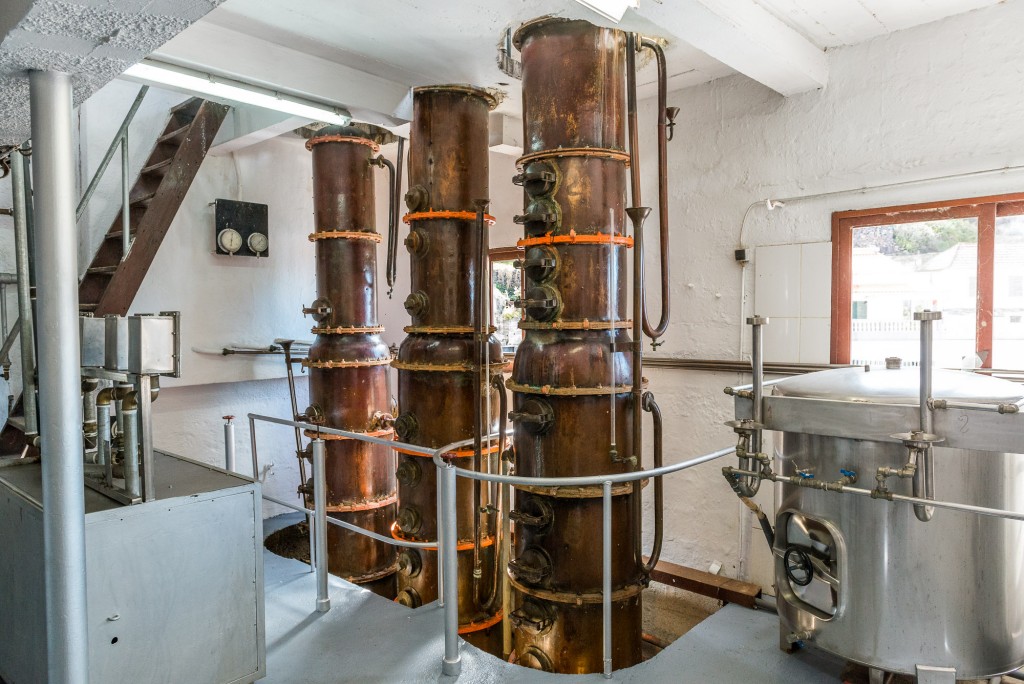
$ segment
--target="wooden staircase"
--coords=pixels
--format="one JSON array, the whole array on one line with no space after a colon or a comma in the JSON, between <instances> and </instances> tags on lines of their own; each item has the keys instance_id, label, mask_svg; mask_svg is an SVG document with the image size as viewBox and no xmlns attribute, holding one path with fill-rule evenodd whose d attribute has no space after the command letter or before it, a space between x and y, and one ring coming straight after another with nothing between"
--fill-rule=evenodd
<instances>
[{"instance_id":1,"label":"wooden staircase","mask_svg":"<svg viewBox=\"0 0 1024 684\"><path fill-rule=\"evenodd\" d=\"M133 242L126 258L122 259L122 212L118 213L80 283L79 306L81 312L101 316L109 314L126 315L150 266L228 111L228 106L196 98L192 98L172 108L168 122L129 194L129 229ZM12 409L10 422L0 428L0 454L17 453L24 445L22 401L20 397Z\"/></svg>"},{"instance_id":2,"label":"wooden staircase","mask_svg":"<svg viewBox=\"0 0 1024 684\"><path fill-rule=\"evenodd\" d=\"M80 283L79 294L79 310L101 316L109 314L126 315L187 192L196 176L228 110L228 106L196 98L192 98L174 107L166 127L155 146L129 195L129 228L133 243L126 258L122 259L122 213L116 217Z\"/></svg>"}]
</instances>

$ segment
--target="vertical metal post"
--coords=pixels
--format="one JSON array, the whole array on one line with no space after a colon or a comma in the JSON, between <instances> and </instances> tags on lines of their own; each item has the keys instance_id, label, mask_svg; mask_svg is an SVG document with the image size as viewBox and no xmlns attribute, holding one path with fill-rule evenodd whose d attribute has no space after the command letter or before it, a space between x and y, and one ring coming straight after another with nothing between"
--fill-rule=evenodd
<instances>
[{"instance_id":1,"label":"vertical metal post","mask_svg":"<svg viewBox=\"0 0 1024 684\"><path fill-rule=\"evenodd\" d=\"M252 465L252 476L255 481L259 482L258 469L258 460L257 445L255 427L255 421L251 414L249 417L250 437L250 442Z\"/></svg>"},{"instance_id":2,"label":"vertical metal post","mask_svg":"<svg viewBox=\"0 0 1024 684\"><path fill-rule=\"evenodd\" d=\"M225 421L224 430L225 452L225 469L234 473L236 466L235 441L235 427L233 422L234 416L229 415L223 417Z\"/></svg>"},{"instance_id":3,"label":"vertical metal post","mask_svg":"<svg viewBox=\"0 0 1024 684\"><path fill-rule=\"evenodd\" d=\"M25 420L27 442L38 433L38 420L35 377L35 343L34 322L30 290L30 266L28 236L28 213L24 156L17 150L11 153L13 209L14 216L18 302L21 331L22 402Z\"/></svg>"},{"instance_id":4,"label":"vertical metal post","mask_svg":"<svg viewBox=\"0 0 1024 684\"><path fill-rule=\"evenodd\" d=\"M140 480L139 451L139 412L136 398L138 393L133 390L124 400L122 412L123 420L123 456L122 467L126 493L133 498L138 497L141 491Z\"/></svg>"},{"instance_id":5,"label":"vertical metal post","mask_svg":"<svg viewBox=\"0 0 1024 684\"><path fill-rule=\"evenodd\" d=\"M330 598L328 592L328 567L326 529L326 481L325 448L323 440L315 438L312 442L312 465L314 485L315 539L315 559L317 590L316 610L321 613L326 612L330 609Z\"/></svg>"},{"instance_id":6,"label":"vertical metal post","mask_svg":"<svg viewBox=\"0 0 1024 684\"><path fill-rule=\"evenodd\" d=\"M603 673L605 678L611 678L612 674L612 598L611 575L612 553L612 485L611 481L604 481L603 486L602 513L603 520L602 539L602 594L603 616Z\"/></svg>"},{"instance_id":7,"label":"vertical metal post","mask_svg":"<svg viewBox=\"0 0 1024 684\"><path fill-rule=\"evenodd\" d=\"M440 471L436 476L436 522L437 583L438 607L445 607L445 584L444 580L445 574L444 560L443 556L445 545L444 525L445 515L445 498L444 479Z\"/></svg>"},{"instance_id":8,"label":"vertical metal post","mask_svg":"<svg viewBox=\"0 0 1024 684\"><path fill-rule=\"evenodd\" d=\"M457 475L454 467L449 464L439 470L438 476L443 479L443 514L438 527L444 527L444 542L440 563L444 568L444 593L446 598L444 608L444 655L442 665L442 673L449 676L458 676L461 670L461 659L459 646L458 625L459 621L458 608L458 572L456 498Z\"/></svg>"},{"instance_id":9,"label":"vertical metal post","mask_svg":"<svg viewBox=\"0 0 1024 684\"><path fill-rule=\"evenodd\" d=\"M154 466L152 422L152 393L152 378L148 375L139 375L137 383L139 390L138 405L139 409L138 420L139 445L142 471L142 493L144 501L152 501L156 499L154 475L153 471Z\"/></svg>"},{"instance_id":10,"label":"vertical metal post","mask_svg":"<svg viewBox=\"0 0 1024 684\"><path fill-rule=\"evenodd\" d=\"M6 339L8 331L7 289L6 283L0 283L0 337ZM17 151L12 151L12 154L17 154Z\"/></svg>"},{"instance_id":11,"label":"vertical metal post","mask_svg":"<svg viewBox=\"0 0 1024 684\"><path fill-rule=\"evenodd\" d=\"M747 319L747 323L752 326L752 348L751 352L752 374L752 418L757 423L762 423L764 374L763 357L763 337L762 326L767 324L769 319L755 315ZM756 453L760 453L762 449L762 433L759 428L751 435L751 449Z\"/></svg>"},{"instance_id":12,"label":"vertical metal post","mask_svg":"<svg viewBox=\"0 0 1024 684\"><path fill-rule=\"evenodd\" d=\"M130 223L130 200L129 196L130 190L128 175L129 175L129 164L128 133L126 128L121 139L121 170L122 200L123 204L122 209L122 260L126 258L129 252L131 246Z\"/></svg>"},{"instance_id":13,"label":"vertical metal post","mask_svg":"<svg viewBox=\"0 0 1024 684\"><path fill-rule=\"evenodd\" d=\"M48 672L48 681L85 684L89 681L84 504L84 480L82 414L79 391L78 274L71 123L72 103L70 76L64 72L30 71L30 102L37 214L35 244L39 322L39 374L41 390L39 398L39 426L41 435ZM23 335L23 348L31 348L32 335ZM26 396L26 407L33 401L31 395Z\"/></svg>"},{"instance_id":14,"label":"vertical metal post","mask_svg":"<svg viewBox=\"0 0 1024 684\"><path fill-rule=\"evenodd\" d=\"M922 434L920 438L927 446L920 450L917 466L912 482L912 492L915 497L934 499L933 451L929 443L936 438L933 434L932 391L933 361L933 322L942 318L942 312L927 309L914 314L914 319L920 322L920 363L919 402L919 429ZM927 523L934 516L934 507L915 503L914 508L916 518Z\"/></svg>"},{"instance_id":15,"label":"vertical metal post","mask_svg":"<svg viewBox=\"0 0 1024 684\"><path fill-rule=\"evenodd\" d=\"M112 463L110 443L110 402L96 404L97 422L97 463L104 467L104 480L109 486L112 481Z\"/></svg>"}]
</instances>

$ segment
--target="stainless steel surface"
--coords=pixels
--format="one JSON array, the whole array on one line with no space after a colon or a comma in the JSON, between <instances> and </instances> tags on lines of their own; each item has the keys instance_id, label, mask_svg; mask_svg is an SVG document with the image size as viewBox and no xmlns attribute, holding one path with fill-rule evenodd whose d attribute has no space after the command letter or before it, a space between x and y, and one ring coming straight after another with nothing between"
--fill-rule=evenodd
<instances>
[{"instance_id":1,"label":"stainless steel surface","mask_svg":"<svg viewBox=\"0 0 1024 684\"><path fill-rule=\"evenodd\" d=\"M444 527L444 544L442 548L442 564L444 568L444 594L446 598L444 607L445 629L445 644L442 671L445 675L457 677L461 670L458 633L459 621L457 529L456 513L457 509L457 479L455 467L437 458L435 462L440 477L443 481L443 516L439 523L439 527Z\"/></svg>"},{"instance_id":2,"label":"stainless steel surface","mask_svg":"<svg viewBox=\"0 0 1024 684\"><path fill-rule=\"evenodd\" d=\"M139 452L139 408L122 409L124 451L122 465L124 481L124 489L127 496L133 499L141 495L141 486Z\"/></svg>"},{"instance_id":3,"label":"stainless steel surface","mask_svg":"<svg viewBox=\"0 0 1024 684\"><path fill-rule=\"evenodd\" d=\"M328 580L327 530L326 491L326 472L324 443L322 439L313 439L311 443L312 447L312 462L314 489L314 497L315 553L312 558L315 564L317 581L317 590L316 611L320 613L327 612L330 608L330 599L327 586Z\"/></svg>"},{"instance_id":4,"label":"stainless steel surface","mask_svg":"<svg viewBox=\"0 0 1024 684\"><path fill-rule=\"evenodd\" d=\"M153 379L147 375L142 375L137 378L136 383L138 399L139 455L141 461L142 475L142 497L146 502L156 499L154 465L153 433L152 422L152 395L151 391Z\"/></svg>"},{"instance_id":5,"label":"stainless steel surface","mask_svg":"<svg viewBox=\"0 0 1024 684\"><path fill-rule=\"evenodd\" d=\"M105 358L105 335L106 325L104 319L90 316L79 316L79 322L81 353L81 365L85 367L98 367L103 366Z\"/></svg>"},{"instance_id":6,"label":"stainless steel surface","mask_svg":"<svg viewBox=\"0 0 1024 684\"><path fill-rule=\"evenodd\" d=\"M87 575L89 603L89 680L106 684L138 684L142 682L208 682L214 684L252 682L266 674L263 607L262 523L258 484L185 459L158 453L160 503L123 507L94 492L86 491ZM43 591L43 554L41 540L41 472L39 464L5 469L0 476L0 541L6 551L0 557L0 623L0 676L9 684L35 684L46 681L45 621L40 607Z\"/></svg>"},{"instance_id":7,"label":"stainless steel surface","mask_svg":"<svg viewBox=\"0 0 1024 684\"><path fill-rule=\"evenodd\" d=\"M114 315L108 315L104 317L105 323L105 349L104 368L109 371L127 371L129 363L129 339L128 318Z\"/></svg>"},{"instance_id":8,"label":"stainless steel surface","mask_svg":"<svg viewBox=\"0 0 1024 684\"><path fill-rule=\"evenodd\" d=\"M878 468L902 466L907 460L907 447L889 435L927 424L920 408L923 392L918 369L883 370L837 369L776 383L773 397L764 398L766 426L783 433L775 454L775 469L780 477L811 476L818 480L833 480L843 471L855 471L864 487L846 487L843 494L783 482L774 547L780 616L787 632L809 632L809 642L852 661L893 672L915 675L918 665L955 666L958 679L986 678L1024 665L1024 605L1018 600L1024 588L1024 524L1024 484L1020 477L1020 450L1024 435L1019 415L954 409L934 414L933 432L947 440L934 447L935 510L933 521L925 524L915 517L911 481L893 478L887 483L899 505L871 499L871 486ZM1019 385L965 373L936 370L931 394L952 400L989 405L1019 401L1022 391ZM797 545L812 558L812 579L804 588L787 576L785 560L789 545ZM737 399L738 408L749 411L749 400ZM1012 514L1016 521L991 516Z\"/></svg>"},{"instance_id":9,"label":"stainless steel surface","mask_svg":"<svg viewBox=\"0 0 1024 684\"><path fill-rule=\"evenodd\" d=\"M26 188L27 183L25 159L18 149L11 156L13 208L15 235L15 256L18 279L17 288L21 339L22 397L26 436L38 435L38 419L35 376L35 343L34 320L30 289L30 271L28 237L28 211Z\"/></svg>"},{"instance_id":10,"label":"stainless steel surface","mask_svg":"<svg viewBox=\"0 0 1024 684\"><path fill-rule=\"evenodd\" d=\"M174 317L169 315L135 315L127 318L128 343L128 357L127 370L132 373L141 374L158 374L173 373L175 369L175 324Z\"/></svg>"},{"instance_id":11,"label":"stainless steel surface","mask_svg":"<svg viewBox=\"0 0 1024 684\"><path fill-rule=\"evenodd\" d=\"M110 447L110 402L96 405L97 421L97 463L104 467L104 481L109 485L112 480L112 463Z\"/></svg>"},{"instance_id":12,"label":"stainless steel surface","mask_svg":"<svg viewBox=\"0 0 1024 684\"><path fill-rule=\"evenodd\" d=\"M46 561L45 567L48 662L49 681L88 683L88 637L86 595L86 559L84 522L82 409L79 391L78 289L77 236L74 206L74 167L71 127L72 103L70 75L58 72L30 71L30 83L35 199L35 244L37 299L39 334L39 421L44 489L43 532Z\"/></svg>"},{"instance_id":13,"label":"stainless steel surface","mask_svg":"<svg viewBox=\"0 0 1024 684\"><path fill-rule=\"evenodd\" d=\"M920 417L919 424L920 432L924 435L931 435L933 431L932 400L933 350L933 321L941 319L941 312L925 310L914 314L914 319L920 322L920 355L919 410ZM933 452L930 446L920 451L916 471L913 477L913 496L920 498L934 498ZM915 515L923 522L929 522L934 514L934 508L924 505L914 505ZM886 370L893 370L887 362Z\"/></svg>"},{"instance_id":14,"label":"stainless steel surface","mask_svg":"<svg viewBox=\"0 0 1024 684\"><path fill-rule=\"evenodd\" d=\"M230 472L234 472L236 468L235 441L235 427L233 421L233 416L225 416L224 434L225 446L225 469Z\"/></svg>"},{"instance_id":15,"label":"stainless steel surface","mask_svg":"<svg viewBox=\"0 0 1024 684\"><path fill-rule=\"evenodd\" d=\"M148 90L148 86L142 86L125 117L118 131L113 138L86 190L76 208L76 221L81 218L89 202L114 155L119 149L120 141L127 131Z\"/></svg>"}]
</instances>

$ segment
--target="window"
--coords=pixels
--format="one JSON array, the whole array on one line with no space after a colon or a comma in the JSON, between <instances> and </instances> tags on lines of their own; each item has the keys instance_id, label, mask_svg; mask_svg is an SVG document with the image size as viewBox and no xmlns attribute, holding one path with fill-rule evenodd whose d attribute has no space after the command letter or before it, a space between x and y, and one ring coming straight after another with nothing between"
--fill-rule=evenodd
<instances>
[{"instance_id":1,"label":"window","mask_svg":"<svg viewBox=\"0 0 1024 684\"><path fill-rule=\"evenodd\" d=\"M919 360L919 328L912 315L923 309L941 309L944 317L935 327L935 360L938 365L957 368L1024 368L1024 331L1021 324L1024 308L1024 194L833 213L832 363L880 363L888 356L899 356L912 364Z\"/></svg>"},{"instance_id":2,"label":"window","mask_svg":"<svg viewBox=\"0 0 1024 684\"><path fill-rule=\"evenodd\" d=\"M514 267L512 262L522 257L522 251L516 247L490 249L491 299L492 323L496 328L496 335L500 339L504 354L513 354L522 338L522 331L517 327L523 312L514 302L522 297L523 275L521 270Z\"/></svg>"}]
</instances>

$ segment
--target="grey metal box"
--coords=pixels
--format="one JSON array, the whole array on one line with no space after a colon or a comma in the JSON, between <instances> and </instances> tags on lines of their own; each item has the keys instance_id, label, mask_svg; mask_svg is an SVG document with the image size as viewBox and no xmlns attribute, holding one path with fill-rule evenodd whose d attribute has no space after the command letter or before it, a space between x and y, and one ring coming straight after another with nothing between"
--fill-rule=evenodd
<instances>
[{"instance_id":1,"label":"grey metal box","mask_svg":"<svg viewBox=\"0 0 1024 684\"><path fill-rule=\"evenodd\" d=\"M108 314L105 318L105 356L103 365L107 370L116 371L125 371L128 367L129 346L128 337L128 318Z\"/></svg>"},{"instance_id":2,"label":"grey metal box","mask_svg":"<svg viewBox=\"0 0 1024 684\"><path fill-rule=\"evenodd\" d=\"M142 374L173 373L174 367L175 343L174 339L175 331L174 318L170 316L156 315L136 315L128 318L128 372Z\"/></svg>"},{"instance_id":3,"label":"grey metal box","mask_svg":"<svg viewBox=\"0 0 1024 684\"><path fill-rule=\"evenodd\" d=\"M105 362L105 337L106 323L104 319L87 316L80 316L80 332L81 366L86 367L102 367Z\"/></svg>"},{"instance_id":4,"label":"grey metal box","mask_svg":"<svg viewBox=\"0 0 1024 684\"><path fill-rule=\"evenodd\" d=\"M105 684L187 683L248 684L266 675L263 591L262 522L259 484L219 469L158 451L154 455L157 501L126 507L86 488L87 597L90 681ZM0 630L0 678L10 684L38 684L46 681L47 658L40 465L36 463L0 469Z\"/></svg>"}]
</instances>

